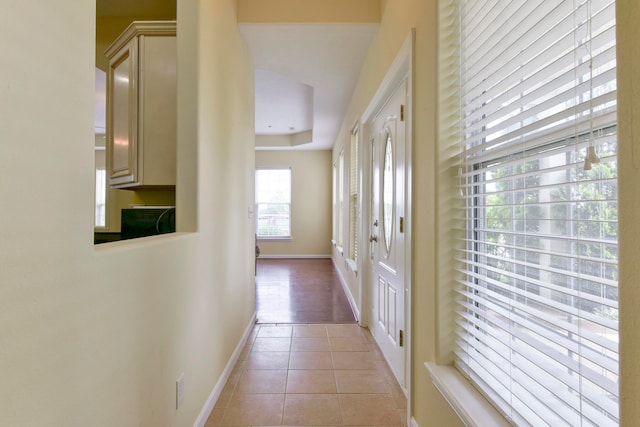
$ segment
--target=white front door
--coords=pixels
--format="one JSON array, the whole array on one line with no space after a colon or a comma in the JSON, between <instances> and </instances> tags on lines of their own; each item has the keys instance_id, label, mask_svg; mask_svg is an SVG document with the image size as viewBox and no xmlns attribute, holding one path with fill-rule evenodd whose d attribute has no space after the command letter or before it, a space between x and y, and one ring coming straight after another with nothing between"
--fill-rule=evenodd
<instances>
[{"instance_id":1,"label":"white front door","mask_svg":"<svg viewBox=\"0 0 640 427\"><path fill-rule=\"evenodd\" d=\"M368 276L371 281L372 314L370 326L372 332L401 386L406 387L404 334L405 326L405 232L404 227L405 207L405 124L402 110L406 104L406 80L404 80L386 101L369 126L371 162L370 185L371 192L369 249L371 270Z\"/></svg>"}]
</instances>

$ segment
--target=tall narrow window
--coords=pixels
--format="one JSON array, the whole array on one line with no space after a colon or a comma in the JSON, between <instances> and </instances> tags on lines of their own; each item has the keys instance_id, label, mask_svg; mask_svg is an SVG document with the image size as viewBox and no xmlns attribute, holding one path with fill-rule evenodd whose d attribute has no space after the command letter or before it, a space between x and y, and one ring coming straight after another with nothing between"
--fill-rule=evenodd
<instances>
[{"instance_id":1,"label":"tall narrow window","mask_svg":"<svg viewBox=\"0 0 640 427\"><path fill-rule=\"evenodd\" d=\"M95 182L94 227L104 229L107 227L106 220L106 207L107 191L106 168L106 73L97 67L95 69L95 108L94 131L95 167Z\"/></svg>"},{"instance_id":2,"label":"tall narrow window","mask_svg":"<svg viewBox=\"0 0 640 427\"><path fill-rule=\"evenodd\" d=\"M460 183L466 214L465 238L460 253L461 270L456 365L516 425L614 426L619 424L617 176L615 2L610 0L542 1L495 1L487 5L471 0L456 1L460 15L461 152Z\"/></svg>"},{"instance_id":3,"label":"tall narrow window","mask_svg":"<svg viewBox=\"0 0 640 427\"><path fill-rule=\"evenodd\" d=\"M333 166L332 182L333 186L332 197L332 243L337 246L338 236L338 213L337 209L338 203L337 199L338 189L338 180L337 163L334 163Z\"/></svg>"},{"instance_id":4,"label":"tall narrow window","mask_svg":"<svg viewBox=\"0 0 640 427\"><path fill-rule=\"evenodd\" d=\"M106 227L106 170L103 168L96 168L95 205L95 227Z\"/></svg>"},{"instance_id":5,"label":"tall narrow window","mask_svg":"<svg viewBox=\"0 0 640 427\"><path fill-rule=\"evenodd\" d=\"M350 153L350 179L349 230L350 239L349 254L349 258L357 262L358 248L359 209L358 201L359 187L359 173L358 169L359 165L358 160L358 129L356 128L351 132Z\"/></svg>"},{"instance_id":6,"label":"tall narrow window","mask_svg":"<svg viewBox=\"0 0 640 427\"><path fill-rule=\"evenodd\" d=\"M255 186L256 190L256 227L257 237L262 239L277 238L291 238L291 168L285 169L257 169Z\"/></svg>"},{"instance_id":7,"label":"tall narrow window","mask_svg":"<svg viewBox=\"0 0 640 427\"><path fill-rule=\"evenodd\" d=\"M341 151L339 155L338 168L338 210L338 238L337 245L342 249L344 244L343 238L344 232L344 151Z\"/></svg>"}]
</instances>

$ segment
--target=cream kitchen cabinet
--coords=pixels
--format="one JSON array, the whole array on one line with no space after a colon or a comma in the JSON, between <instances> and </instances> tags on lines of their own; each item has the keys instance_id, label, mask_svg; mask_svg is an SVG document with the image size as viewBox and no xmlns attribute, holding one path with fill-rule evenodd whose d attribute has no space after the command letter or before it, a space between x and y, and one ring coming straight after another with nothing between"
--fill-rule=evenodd
<instances>
[{"instance_id":1,"label":"cream kitchen cabinet","mask_svg":"<svg viewBox=\"0 0 640 427\"><path fill-rule=\"evenodd\" d=\"M176 186L176 99L177 87L176 72L177 64L176 21L135 21L113 43L105 52L109 62L107 77L107 156L109 185L114 188L132 189Z\"/></svg>"}]
</instances>

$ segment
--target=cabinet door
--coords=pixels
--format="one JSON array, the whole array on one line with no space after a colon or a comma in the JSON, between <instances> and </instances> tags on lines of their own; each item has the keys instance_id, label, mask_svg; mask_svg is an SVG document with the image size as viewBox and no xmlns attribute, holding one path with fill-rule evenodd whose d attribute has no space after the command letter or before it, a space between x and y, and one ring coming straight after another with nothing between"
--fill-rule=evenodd
<instances>
[{"instance_id":1,"label":"cabinet door","mask_svg":"<svg viewBox=\"0 0 640 427\"><path fill-rule=\"evenodd\" d=\"M137 59L136 40L134 39L120 50L110 61L109 78L108 114L107 120L109 160L109 185L115 185L136 182L138 178L137 153Z\"/></svg>"}]
</instances>

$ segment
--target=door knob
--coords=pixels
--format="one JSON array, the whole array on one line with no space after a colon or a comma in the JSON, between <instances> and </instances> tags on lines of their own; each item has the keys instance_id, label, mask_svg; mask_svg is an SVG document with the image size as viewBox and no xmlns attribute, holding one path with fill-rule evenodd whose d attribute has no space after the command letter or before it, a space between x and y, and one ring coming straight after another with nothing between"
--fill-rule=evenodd
<instances>
[{"instance_id":1,"label":"door knob","mask_svg":"<svg viewBox=\"0 0 640 427\"><path fill-rule=\"evenodd\" d=\"M376 243L378 240L377 236L373 235L372 234L369 238L369 241L370 243L375 241Z\"/></svg>"}]
</instances>

